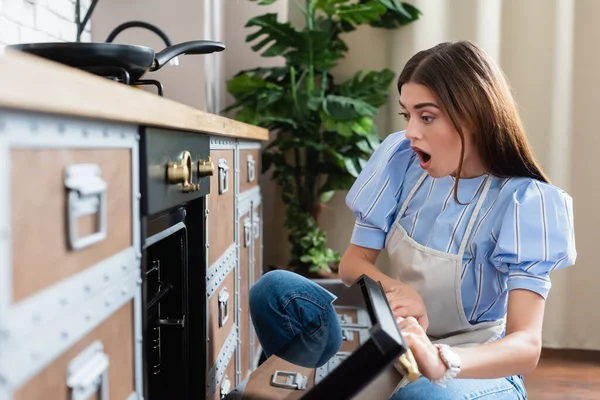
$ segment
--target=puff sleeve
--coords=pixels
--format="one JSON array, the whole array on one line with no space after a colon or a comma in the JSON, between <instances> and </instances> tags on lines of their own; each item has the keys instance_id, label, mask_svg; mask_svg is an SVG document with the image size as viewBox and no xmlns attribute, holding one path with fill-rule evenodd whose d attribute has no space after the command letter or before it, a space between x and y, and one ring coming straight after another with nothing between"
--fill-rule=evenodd
<instances>
[{"instance_id":1,"label":"puff sleeve","mask_svg":"<svg viewBox=\"0 0 600 400\"><path fill-rule=\"evenodd\" d=\"M393 221L398 199L406 171L415 153L410 148L410 143L405 137L403 132L398 132L389 135L376 149L364 167L346 196L346 203L356 218L351 241L354 245L375 249L380 249L384 247L386 235Z\"/></svg>"},{"instance_id":2,"label":"puff sleeve","mask_svg":"<svg viewBox=\"0 0 600 400\"><path fill-rule=\"evenodd\" d=\"M536 292L546 299L551 286L550 272L556 269L573 265L576 259L575 241L572 198L565 192L551 185L531 179L527 184L522 185L514 192L503 217L499 219L499 226L492 234L492 238L496 243L492 255L492 261L500 271L508 274L507 286L508 290L525 289Z\"/></svg>"}]
</instances>

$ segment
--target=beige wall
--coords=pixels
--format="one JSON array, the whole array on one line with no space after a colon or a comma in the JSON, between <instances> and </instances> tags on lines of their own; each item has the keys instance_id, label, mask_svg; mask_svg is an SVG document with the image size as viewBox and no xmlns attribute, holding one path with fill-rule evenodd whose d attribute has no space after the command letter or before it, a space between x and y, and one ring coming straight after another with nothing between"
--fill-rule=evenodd
<instances>
[{"instance_id":1,"label":"beige wall","mask_svg":"<svg viewBox=\"0 0 600 400\"><path fill-rule=\"evenodd\" d=\"M124 22L134 20L139 20L152 23L165 32L173 44L186 41L205 39L204 22L204 8L202 0L180 0L169 2L162 0L101 0L96 7L92 19L92 41L104 41L108 35L115 27ZM205 57L211 57L215 55L192 55L188 56L179 56L179 66L167 65L155 72L147 73L143 78L154 79L161 81L164 87L164 96L200 109L206 110L205 65ZM165 46L164 42L154 33L148 30L140 28L129 28L118 35L114 42L149 46L158 51L162 50ZM156 93L155 87L150 87L144 90Z\"/></svg>"}]
</instances>

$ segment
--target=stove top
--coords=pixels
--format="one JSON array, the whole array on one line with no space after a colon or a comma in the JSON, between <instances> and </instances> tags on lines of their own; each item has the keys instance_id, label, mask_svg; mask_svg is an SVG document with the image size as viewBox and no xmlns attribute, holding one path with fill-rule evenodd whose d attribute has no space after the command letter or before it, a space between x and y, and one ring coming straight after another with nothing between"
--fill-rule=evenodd
<instances>
[{"instance_id":1,"label":"stove top","mask_svg":"<svg viewBox=\"0 0 600 400\"><path fill-rule=\"evenodd\" d=\"M137 86L152 85L156 87L159 96L163 97L163 86L159 81L150 79L140 79L135 81L131 81L129 72L125 69L121 67L113 67L99 66L97 67L80 67L78 68L99 76L100 76L131 86Z\"/></svg>"}]
</instances>

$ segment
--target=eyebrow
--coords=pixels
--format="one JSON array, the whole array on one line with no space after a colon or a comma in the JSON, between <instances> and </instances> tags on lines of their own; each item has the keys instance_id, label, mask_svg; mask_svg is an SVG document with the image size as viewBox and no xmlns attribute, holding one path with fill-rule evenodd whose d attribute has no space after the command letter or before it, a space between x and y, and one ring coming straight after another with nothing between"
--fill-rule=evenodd
<instances>
[{"instance_id":1,"label":"eyebrow","mask_svg":"<svg viewBox=\"0 0 600 400\"><path fill-rule=\"evenodd\" d=\"M425 102L423 103L419 103L414 106L415 109L420 109L426 107L433 107L439 109L441 108L436 104L431 102ZM405 109L407 108L399 101L400 106Z\"/></svg>"}]
</instances>

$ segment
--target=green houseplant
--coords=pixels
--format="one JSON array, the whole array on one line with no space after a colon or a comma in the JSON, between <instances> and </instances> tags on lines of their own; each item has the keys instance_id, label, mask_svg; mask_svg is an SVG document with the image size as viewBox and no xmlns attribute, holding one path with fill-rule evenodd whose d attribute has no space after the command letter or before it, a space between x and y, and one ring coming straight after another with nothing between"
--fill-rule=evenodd
<instances>
[{"instance_id":1,"label":"green houseplant","mask_svg":"<svg viewBox=\"0 0 600 400\"><path fill-rule=\"evenodd\" d=\"M288 239L292 247L289 268L306 276L326 276L337 268L340 255L327 246L325 233L318 223L321 208L333 195L336 190L348 190L380 140L373 120L380 106L385 104L389 88L396 74L390 70L358 72L352 78L342 82L336 82L331 72L348 50L342 35L364 25L387 29L395 29L419 19L420 11L409 4L395 0L305 0L303 5L306 24L302 29L277 20L277 14L269 13L252 18L247 22L246 28L257 28L246 37L246 42L253 42L252 49L265 57L282 56L286 63L282 66L243 70L227 82L227 90L235 100L224 112L234 110L234 119L265 127L276 133L276 137L262 153L262 173L274 168L272 177L278 184L285 207L285 227L289 233ZM272 4L277 0L257 0L260 5Z\"/></svg>"}]
</instances>

